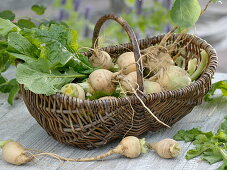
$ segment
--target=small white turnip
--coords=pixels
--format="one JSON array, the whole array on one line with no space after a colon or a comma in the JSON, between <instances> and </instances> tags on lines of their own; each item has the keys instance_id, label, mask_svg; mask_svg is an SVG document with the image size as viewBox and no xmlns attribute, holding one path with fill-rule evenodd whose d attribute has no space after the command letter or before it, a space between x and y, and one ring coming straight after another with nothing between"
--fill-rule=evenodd
<instances>
[{"instance_id":1,"label":"small white turnip","mask_svg":"<svg viewBox=\"0 0 227 170\"><path fill-rule=\"evenodd\" d=\"M185 87L191 84L191 80L187 72L183 69L177 66L170 66L165 69L162 69L157 73L159 77L157 81L164 89L169 90L173 90Z\"/></svg>"},{"instance_id":2,"label":"small white turnip","mask_svg":"<svg viewBox=\"0 0 227 170\"><path fill-rule=\"evenodd\" d=\"M162 89L159 83L151 81L147 79L144 79L144 85L143 83L144 87L144 93L146 94L157 93L162 91Z\"/></svg>"},{"instance_id":3,"label":"small white turnip","mask_svg":"<svg viewBox=\"0 0 227 170\"><path fill-rule=\"evenodd\" d=\"M133 72L132 72L126 75L124 75L121 77L120 78L120 84L124 91L134 93L134 92L138 86L137 81L137 72L135 71Z\"/></svg>"},{"instance_id":4,"label":"small white turnip","mask_svg":"<svg viewBox=\"0 0 227 170\"><path fill-rule=\"evenodd\" d=\"M111 94L115 91L116 87L114 83L112 82L113 74L111 71L104 69L99 69L97 70L96 70L89 75L88 83L91 85L92 89L94 89L94 91L99 91Z\"/></svg>"},{"instance_id":5,"label":"small white turnip","mask_svg":"<svg viewBox=\"0 0 227 170\"><path fill-rule=\"evenodd\" d=\"M165 158L173 158L177 157L180 153L180 146L178 142L172 139L168 138L164 139L156 143L152 143L148 144L148 148L155 150L160 157Z\"/></svg>"},{"instance_id":6,"label":"small white turnip","mask_svg":"<svg viewBox=\"0 0 227 170\"><path fill-rule=\"evenodd\" d=\"M117 63L119 66L123 74L127 75L128 74L132 72L136 71L136 64L134 54L133 52L128 52L121 54L118 58Z\"/></svg>"},{"instance_id":7,"label":"small white turnip","mask_svg":"<svg viewBox=\"0 0 227 170\"><path fill-rule=\"evenodd\" d=\"M98 50L94 50L94 53L93 54L89 59L93 66L98 67L98 66L104 69L111 69L113 67L113 63L111 58L109 54L105 51Z\"/></svg>"},{"instance_id":8,"label":"small white turnip","mask_svg":"<svg viewBox=\"0 0 227 170\"><path fill-rule=\"evenodd\" d=\"M16 142L12 141L8 140L10 141L3 143L5 144L1 146L2 148L2 156L3 160L4 160L9 163L16 165L20 165L25 164L29 162L34 159L34 157L26 151L26 150L23 146Z\"/></svg>"},{"instance_id":9,"label":"small white turnip","mask_svg":"<svg viewBox=\"0 0 227 170\"><path fill-rule=\"evenodd\" d=\"M85 99L85 93L83 89L80 85L74 83L70 83L65 85L61 88L61 92L69 96L75 97L83 100Z\"/></svg>"}]
</instances>

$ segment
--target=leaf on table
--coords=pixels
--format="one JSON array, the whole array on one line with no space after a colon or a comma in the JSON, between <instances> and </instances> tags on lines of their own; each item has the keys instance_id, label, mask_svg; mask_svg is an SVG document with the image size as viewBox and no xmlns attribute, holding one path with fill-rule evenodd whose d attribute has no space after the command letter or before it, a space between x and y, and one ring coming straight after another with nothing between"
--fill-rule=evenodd
<instances>
[{"instance_id":1,"label":"leaf on table","mask_svg":"<svg viewBox=\"0 0 227 170\"><path fill-rule=\"evenodd\" d=\"M0 18L0 35L5 36L10 32L19 32L21 29L10 21L11 20L8 20Z\"/></svg>"},{"instance_id":2,"label":"leaf on table","mask_svg":"<svg viewBox=\"0 0 227 170\"><path fill-rule=\"evenodd\" d=\"M46 9L46 7L42 5L33 5L31 9L33 10L31 11L33 11L38 15L43 15L45 13Z\"/></svg>"},{"instance_id":3,"label":"leaf on table","mask_svg":"<svg viewBox=\"0 0 227 170\"><path fill-rule=\"evenodd\" d=\"M204 147L200 145L198 146L194 149L188 150L185 157L188 161L189 160L196 157L200 155L205 151L209 148L206 148Z\"/></svg>"},{"instance_id":4,"label":"leaf on table","mask_svg":"<svg viewBox=\"0 0 227 170\"><path fill-rule=\"evenodd\" d=\"M221 154L220 153L219 149L218 148L216 149L209 149L204 152L203 153L201 157L202 159L207 161L208 162L210 163L208 164L213 164L217 162L222 161L223 158Z\"/></svg>"},{"instance_id":5,"label":"leaf on table","mask_svg":"<svg viewBox=\"0 0 227 170\"><path fill-rule=\"evenodd\" d=\"M170 13L171 18L174 23L179 26L184 28L188 28L192 26L196 23L199 18L201 11L201 7L198 1L199 0L175 0L175 1L171 10Z\"/></svg>"},{"instance_id":6,"label":"leaf on table","mask_svg":"<svg viewBox=\"0 0 227 170\"><path fill-rule=\"evenodd\" d=\"M197 128L194 128L190 130L179 130L176 135L173 136L173 139L178 140L182 140L186 142L194 141L198 135L204 134L204 135L208 136L212 136L212 132L203 132Z\"/></svg>"},{"instance_id":7,"label":"leaf on table","mask_svg":"<svg viewBox=\"0 0 227 170\"><path fill-rule=\"evenodd\" d=\"M218 132L221 131L225 131L223 132L227 134L227 117L226 115L225 120L220 126Z\"/></svg>"},{"instance_id":8,"label":"leaf on table","mask_svg":"<svg viewBox=\"0 0 227 170\"><path fill-rule=\"evenodd\" d=\"M13 21L15 19L15 15L12 11L8 10L3 10L5 11L1 11L0 14L0 18L7 19L11 21Z\"/></svg>"},{"instance_id":9,"label":"leaf on table","mask_svg":"<svg viewBox=\"0 0 227 170\"><path fill-rule=\"evenodd\" d=\"M186 153L186 159L191 159L198 156L201 156L201 158L211 164L224 160L224 164L217 169L226 169L227 153L227 115L224 122L220 125L220 126L216 133L214 134L211 132L203 132L195 128L194 128L190 130L182 130L178 131L176 135L173 137L177 140L190 141L192 141L195 146L195 148L190 150Z\"/></svg>"},{"instance_id":10,"label":"leaf on table","mask_svg":"<svg viewBox=\"0 0 227 170\"><path fill-rule=\"evenodd\" d=\"M217 82L212 84L212 86L210 90L206 95L205 97L205 101L211 101L213 100L213 96L216 90L219 90L217 89L221 90L222 94L222 96L225 96L226 98L227 94L227 80L221 80L223 81L219 81Z\"/></svg>"},{"instance_id":11,"label":"leaf on table","mask_svg":"<svg viewBox=\"0 0 227 170\"><path fill-rule=\"evenodd\" d=\"M54 94L59 91L62 86L73 81L76 78L84 77L84 75L76 73L76 72L71 69L65 70L64 74L58 71L59 70L50 69L50 65L46 60L42 59L44 61L43 62L39 61L42 60L40 58L38 62L34 62L33 64L20 64L17 66L16 77L17 80L20 84L24 84L25 88L28 89L37 94L44 94L49 95Z\"/></svg>"},{"instance_id":12,"label":"leaf on table","mask_svg":"<svg viewBox=\"0 0 227 170\"><path fill-rule=\"evenodd\" d=\"M227 168L227 160L225 160L223 164L219 167L215 170L226 170Z\"/></svg>"}]
</instances>

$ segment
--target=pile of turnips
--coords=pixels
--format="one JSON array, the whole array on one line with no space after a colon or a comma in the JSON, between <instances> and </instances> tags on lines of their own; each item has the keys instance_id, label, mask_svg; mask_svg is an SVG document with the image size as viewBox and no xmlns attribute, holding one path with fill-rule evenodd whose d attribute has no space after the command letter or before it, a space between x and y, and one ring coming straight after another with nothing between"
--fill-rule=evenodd
<instances>
[{"instance_id":1,"label":"pile of turnips","mask_svg":"<svg viewBox=\"0 0 227 170\"><path fill-rule=\"evenodd\" d=\"M142 153L147 153L148 149L152 149L153 150L162 158L173 158L177 157L180 153L180 147L179 143L172 139L168 138L167 138L155 143L150 143L146 142L144 138L142 139L132 136L128 136L124 138L123 138L119 144L116 147L109 151L101 155L95 156L96 157L80 158L66 158L53 153L43 152L34 151L34 150L25 148L20 144L12 140L0 141L0 148L2 148L2 159L9 163L16 165L22 165L32 161L33 159L38 157L41 156L48 156L59 160L80 162L91 161L99 160L107 157L113 154L119 154L124 156L128 158L135 158L139 157Z\"/></svg>"},{"instance_id":2,"label":"pile of turnips","mask_svg":"<svg viewBox=\"0 0 227 170\"><path fill-rule=\"evenodd\" d=\"M147 94L156 93L168 90L174 90L185 87L189 85L200 76L206 67L208 62L208 55L205 50L200 49L201 60L199 64L198 60L199 56L192 58L187 63L182 56L185 52L185 47L179 48L177 43L183 40L181 33L171 45L167 43L168 38L173 34L170 32L164 36L164 37L159 44L141 50L142 57L141 58L143 66L144 84L144 93ZM82 99L89 99L88 97L100 92L101 93L111 97L116 92L121 93L118 97L135 94L135 93L138 88L137 79L136 64L133 52L126 52L118 56L117 61L113 62L109 53L96 47L93 51L93 55L89 58L92 65L99 68L90 74L88 79L81 83L70 83L62 87L61 92L70 96Z\"/></svg>"}]
</instances>

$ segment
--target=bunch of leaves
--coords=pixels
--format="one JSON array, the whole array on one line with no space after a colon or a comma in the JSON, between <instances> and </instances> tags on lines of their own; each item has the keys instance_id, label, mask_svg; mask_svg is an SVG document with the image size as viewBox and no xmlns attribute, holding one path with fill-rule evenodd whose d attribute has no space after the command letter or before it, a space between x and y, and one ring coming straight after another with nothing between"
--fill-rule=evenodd
<instances>
[{"instance_id":1,"label":"bunch of leaves","mask_svg":"<svg viewBox=\"0 0 227 170\"><path fill-rule=\"evenodd\" d=\"M55 94L64 85L71 82L75 79L83 79L94 70L87 57L78 52L77 33L76 31L69 28L66 24L60 23L40 23L40 26L29 28L22 28L8 20L0 18L1 22L0 27L0 35L5 39L1 43L0 64L1 72L6 71L12 61L15 62L15 59L19 59L20 61L16 69L16 81L15 79L8 81L1 75L1 92L10 93L9 100L12 104L12 93L17 93L19 89L18 83L23 84L26 89L28 89L37 94L44 94L48 95Z\"/></svg>"},{"instance_id":2,"label":"bunch of leaves","mask_svg":"<svg viewBox=\"0 0 227 170\"><path fill-rule=\"evenodd\" d=\"M210 164L213 164L220 161L223 161L223 164L217 169L220 170L225 170L227 167L227 117L225 117L225 120L220 126L216 133L214 134L211 132L204 132L197 128L194 128L190 130L181 130L177 132L177 133L173 138L176 140L188 142L192 142L195 147L195 148L188 151L186 155L186 159L191 159L196 157L199 156Z\"/></svg>"},{"instance_id":3,"label":"bunch of leaves","mask_svg":"<svg viewBox=\"0 0 227 170\"><path fill-rule=\"evenodd\" d=\"M9 10L5 10L0 12L0 92L3 93L8 93L8 103L12 105L13 105L15 96L16 96L19 91L19 85L15 78L9 80L5 77L3 75L11 65L15 65L15 58L10 55L7 50L8 50L8 40L7 40L9 32L18 32L23 28L29 28L36 27L36 24L30 19L18 19L16 23L11 23L14 22L16 18L15 19L16 15L11 11ZM39 14L44 14L45 10L43 6L39 5L34 5L36 12L41 13Z\"/></svg>"},{"instance_id":4,"label":"bunch of leaves","mask_svg":"<svg viewBox=\"0 0 227 170\"><path fill-rule=\"evenodd\" d=\"M221 90L222 94L222 96L225 96L226 98L227 94L227 80L221 80L223 81L219 81L217 82L212 84L212 86L210 90L206 95L205 97L205 101L209 101L213 100L213 97L216 90Z\"/></svg>"}]
</instances>

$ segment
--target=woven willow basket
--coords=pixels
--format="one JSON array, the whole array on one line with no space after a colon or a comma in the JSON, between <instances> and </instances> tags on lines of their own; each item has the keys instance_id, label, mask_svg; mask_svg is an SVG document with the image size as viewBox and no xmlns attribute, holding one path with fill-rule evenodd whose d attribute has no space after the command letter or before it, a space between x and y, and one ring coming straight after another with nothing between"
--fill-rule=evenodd
<instances>
[{"instance_id":1,"label":"woven willow basket","mask_svg":"<svg viewBox=\"0 0 227 170\"><path fill-rule=\"evenodd\" d=\"M135 95L116 99L94 100L82 100L58 93L54 95L48 96L40 94L35 94L29 90L25 90L21 84L21 90L24 101L30 113L47 132L51 136L62 143L71 144L80 148L89 149L102 146L115 139L121 138L125 135L130 135L137 136L148 131L157 131L165 126L155 120L147 110L143 107L141 103ZM184 46L189 43L186 49L185 59L187 64L189 59L197 57L200 62L200 49L205 49L209 56L209 63L203 74L195 81L187 87L172 91L168 91L147 95L138 92L138 94L147 107L162 121L170 126L186 115L197 105L201 104L204 96L210 88L211 84L211 79L217 66L217 58L215 50L207 43L203 40L193 35L188 34L184 34L181 42L178 46ZM137 74L139 89L143 91L143 76L138 68L142 69L140 50L159 43L164 35L154 37L137 41L134 33L127 23L122 18L111 15L105 15L99 19L95 27L93 37L93 49L102 25L106 20L114 20L121 25L130 37L131 43L124 44L102 48L106 51L114 58L127 51L133 50L137 62ZM168 40L170 44L176 39L177 35L174 35ZM84 55L91 56L91 52L88 52Z\"/></svg>"}]
</instances>

